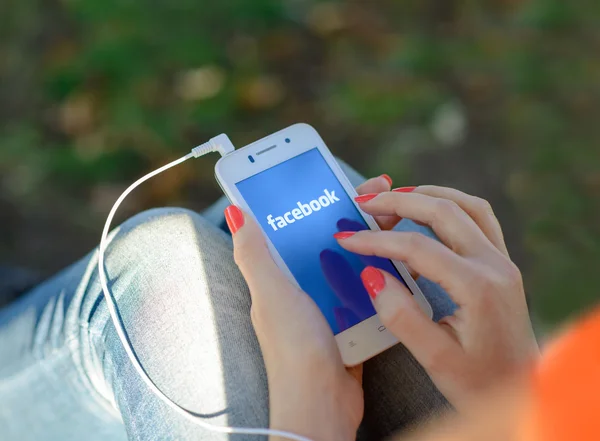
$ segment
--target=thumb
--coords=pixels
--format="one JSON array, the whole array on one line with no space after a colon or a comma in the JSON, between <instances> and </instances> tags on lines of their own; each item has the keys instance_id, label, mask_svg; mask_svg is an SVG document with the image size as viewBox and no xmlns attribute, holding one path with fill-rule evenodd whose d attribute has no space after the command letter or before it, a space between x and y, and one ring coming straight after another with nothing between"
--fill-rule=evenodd
<instances>
[{"instance_id":1,"label":"thumb","mask_svg":"<svg viewBox=\"0 0 600 441\"><path fill-rule=\"evenodd\" d=\"M400 281L390 274L375 267L369 265L361 272L361 279L373 301L374 306L383 324L400 342L404 344L422 366L428 370L434 367L445 354L449 354L458 349L458 342L438 324L434 322L423 312L410 292Z\"/></svg>"},{"instance_id":2,"label":"thumb","mask_svg":"<svg viewBox=\"0 0 600 441\"><path fill-rule=\"evenodd\" d=\"M274 295L284 289L289 289L291 284L274 261L267 246L263 232L254 220L235 205L231 205L225 209L225 217L233 238L234 252L234 258L244 277L250 289L253 302L257 296L267 296Z\"/></svg>"}]
</instances>

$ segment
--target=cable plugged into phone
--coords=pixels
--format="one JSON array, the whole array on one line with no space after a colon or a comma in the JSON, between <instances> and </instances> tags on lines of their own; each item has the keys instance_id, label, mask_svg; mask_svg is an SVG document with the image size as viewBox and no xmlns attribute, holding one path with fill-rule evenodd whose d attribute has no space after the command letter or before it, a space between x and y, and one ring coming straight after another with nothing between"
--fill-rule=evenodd
<instances>
[{"instance_id":1,"label":"cable plugged into phone","mask_svg":"<svg viewBox=\"0 0 600 441\"><path fill-rule=\"evenodd\" d=\"M194 157L197 158L211 152L217 152L221 154L221 156L225 156L235 150L234 146L226 134L221 134L198 146L193 148L191 152Z\"/></svg>"},{"instance_id":2,"label":"cable plugged into phone","mask_svg":"<svg viewBox=\"0 0 600 441\"><path fill-rule=\"evenodd\" d=\"M149 376L141 364L129 342L124 326L120 319L116 303L108 287L108 282L104 263L111 223L117 210L125 198L137 187L146 181L168 169L180 164L191 158L196 158L212 152L217 152L224 156L234 151L234 146L227 135L221 134L194 148L185 156L169 163L137 180L126 189L117 200L111 209L104 226L98 251L98 269L100 282L110 315L118 336L126 352L129 359L142 380L155 395L169 407L179 415L207 430L218 433L254 435L259 436L272 436L297 441L311 441L310 439L290 432L264 428L249 428L218 426L203 421L198 415L174 402L167 395L162 392Z\"/></svg>"}]
</instances>

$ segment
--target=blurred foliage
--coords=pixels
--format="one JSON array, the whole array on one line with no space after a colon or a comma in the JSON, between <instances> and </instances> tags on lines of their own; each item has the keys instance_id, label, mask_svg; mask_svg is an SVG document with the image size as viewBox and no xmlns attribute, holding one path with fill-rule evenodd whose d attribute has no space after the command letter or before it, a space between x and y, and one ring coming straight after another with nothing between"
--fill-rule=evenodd
<instances>
[{"instance_id":1,"label":"blurred foliage","mask_svg":"<svg viewBox=\"0 0 600 441\"><path fill-rule=\"evenodd\" d=\"M0 167L2 238L0 261L22 260L52 271L95 244L104 216L125 183L220 132L227 132L238 146L295 122L306 121L317 127L334 152L366 174L389 173L397 182L451 185L489 198L495 205L519 264L524 270L528 290L540 318L552 324L596 300L600 289L600 113L599 2L591 0L575 2L556 0L409 0L399 1L228 0L217 2L190 0L127 1L123 0L5 0L0 17ZM212 159L203 159L172 172L137 192L124 214L158 204L180 203L200 210L219 194L212 176Z\"/></svg>"}]
</instances>

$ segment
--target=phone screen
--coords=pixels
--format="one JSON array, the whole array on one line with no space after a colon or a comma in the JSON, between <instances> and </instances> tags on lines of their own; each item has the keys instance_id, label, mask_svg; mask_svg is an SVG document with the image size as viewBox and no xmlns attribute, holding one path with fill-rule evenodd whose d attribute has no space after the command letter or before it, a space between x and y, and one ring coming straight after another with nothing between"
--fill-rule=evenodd
<instances>
[{"instance_id":1,"label":"phone screen","mask_svg":"<svg viewBox=\"0 0 600 441\"><path fill-rule=\"evenodd\" d=\"M315 148L239 182L236 186L300 286L317 303L335 335L350 328L374 315L375 311L360 278L361 271L367 266L375 266L392 274L405 283L393 264L387 259L371 256L362 256L344 250L332 236L339 231L356 231L370 229L318 149Z\"/></svg>"}]
</instances>

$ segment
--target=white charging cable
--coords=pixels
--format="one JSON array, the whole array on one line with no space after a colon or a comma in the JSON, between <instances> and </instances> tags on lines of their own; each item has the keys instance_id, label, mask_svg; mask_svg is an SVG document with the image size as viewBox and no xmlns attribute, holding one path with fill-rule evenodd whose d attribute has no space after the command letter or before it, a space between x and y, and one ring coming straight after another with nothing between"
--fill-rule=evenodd
<instances>
[{"instance_id":1,"label":"white charging cable","mask_svg":"<svg viewBox=\"0 0 600 441\"><path fill-rule=\"evenodd\" d=\"M195 413L184 408L173 401L160 390L145 371L133 350L126 335L126 331L120 319L117 306L108 288L104 262L108 234L114 216L121 203L134 189L146 181L168 169L180 164L191 158L196 158L211 152L218 152L223 156L236 150L226 134L222 134L201 145L196 147L188 154L152 172L141 178L128 187L117 200L113 206L106 220L99 247L98 258L98 267L100 282L110 315L120 340L130 360L140 377L155 395L179 415L207 430L218 433L275 436L296 441L311 441L310 439L290 432L263 428L246 428L218 426L205 422Z\"/></svg>"}]
</instances>

